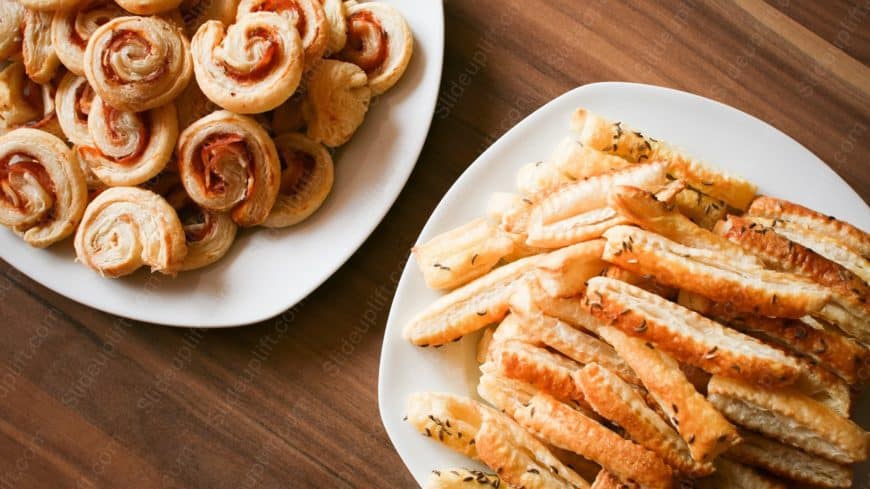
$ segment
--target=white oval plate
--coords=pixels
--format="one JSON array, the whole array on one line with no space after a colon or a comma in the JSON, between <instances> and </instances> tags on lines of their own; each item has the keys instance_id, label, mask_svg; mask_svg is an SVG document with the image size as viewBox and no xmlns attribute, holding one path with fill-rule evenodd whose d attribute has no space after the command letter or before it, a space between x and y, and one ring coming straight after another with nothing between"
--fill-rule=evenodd
<instances>
[{"instance_id":1,"label":"white oval plate","mask_svg":"<svg viewBox=\"0 0 870 489\"><path fill-rule=\"evenodd\" d=\"M374 100L363 125L350 142L335 154L336 177L332 194L314 216L300 225L281 230L254 229L242 232L227 256L213 266L197 271L180 273L175 279L143 271L119 280L105 279L75 261L70 239L47 250L31 249L7 229L0 232L0 257L33 279L58 293L84 304L113 314L154 323L191 327L225 327L249 324L270 318L293 306L327 279L353 254L380 222L399 194L415 165L428 132L440 85L444 42L443 6L441 0L383 0L399 9L409 23L415 38L413 59L402 80L386 94Z\"/></svg>"},{"instance_id":2,"label":"white oval plate","mask_svg":"<svg viewBox=\"0 0 870 489\"><path fill-rule=\"evenodd\" d=\"M580 105L611 119L620 120L656 138L680 145L691 154L758 183L760 192L786 198L853 223L864 229L870 229L870 213L866 204L847 184L818 158L794 140L766 123L726 105L688 93L653 86L627 83L596 83L575 89L552 101L529 116L497 141L469 167L446 194L422 231L418 244L484 214L487 199L493 191L515 191L515 173L523 164L547 158L552 150L567 135L570 114ZM468 459L420 435L402 420L405 401L409 394L418 391L443 391L476 397L476 386L479 375L475 355L478 334L438 349L415 347L402 338L401 331L411 318L440 295L428 289L412 258L406 266L397 289L387 324L382 351L379 379L379 407L386 430L402 459L418 482L422 484L432 469L474 465ZM859 407L855 411L866 425L870 410Z\"/></svg>"}]
</instances>

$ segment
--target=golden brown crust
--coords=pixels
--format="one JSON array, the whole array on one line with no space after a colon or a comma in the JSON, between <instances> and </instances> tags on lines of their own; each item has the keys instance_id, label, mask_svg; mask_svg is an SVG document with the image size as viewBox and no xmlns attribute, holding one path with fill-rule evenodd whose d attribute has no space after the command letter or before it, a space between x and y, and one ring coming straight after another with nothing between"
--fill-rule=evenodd
<instances>
[{"instance_id":1,"label":"golden brown crust","mask_svg":"<svg viewBox=\"0 0 870 489\"><path fill-rule=\"evenodd\" d=\"M671 488L673 483L673 475L671 469L652 452L618 435L587 416L550 396L543 394L538 394L531 398L527 406L519 408L514 415L518 422L537 436L560 448L572 451L598 463L603 467L621 479L635 482L646 488Z\"/></svg>"},{"instance_id":2,"label":"golden brown crust","mask_svg":"<svg viewBox=\"0 0 870 489\"><path fill-rule=\"evenodd\" d=\"M604 277L590 279L586 294L590 312L603 322L619 329L628 334L652 343L678 360L703 369L707 372L750 379L763 384L772 385L788 384L794 381L800 373L797 363L782 352L755 339L727 328L692 311L632 285Z\"/></svg>"},{"instance_id":3,"label":"golden brown crust","mask_svg":"<svg viewBox=\"0 0 870 489\"><path fill-rule=\"evenodd\" d=\"M436 236L425 243L414 246L412 252L428 287L435 289L453 289L481 276L493 269L503 257L513 251L514 245L512 240L495 226L488 223L485 218L480 218Z\"/></svg>"},{"instance_id":4,"label":"golden brown crust","mask_svg":"<svg viewBox=\"0 0 870 489\"><path fill-rule=\"evenodd\" d=\"M670 240L687 246L715 251L728 256L730 260L739 260L748 267L762 266L759 260L740 246L694 223L684 215L671 209L666 203L660 201L650 192L634 187L618 186L609 194L609 204L630 222Z\"/></svg>"},{"instance_id":5,"label":"golden brown crust","mask_svg":"<svg viewBox=\"0 0 870 489\"><path fill-rule=\"evenodd\" d=\"M711 476L699 481L698 486L701 489L732 489L736 488L745 489L787 489L787 486L783 483L770 477L761 474L750 468L727 459L719 458L716 462L716 472Z\"/></svg>"},{"instance_id":6,"label":"golden brown crust","mask_svg":"<svg viewBox=\"0 0 870 489\"><path fill-rule=\"evenodd\" d=\"M647 275L639 275L614 265L609 265L603 276L631 284L669 300L675 300L678 296L678 290L655 281L654 277Z\"/></svg>"},{"instance_id":7,"label":"golden brown crust","mask_svg":"<svg viewBox=\"0 0 870 489\"><path fill-rule=\"evenodd\" d=\"M433 470L426 484L422 489L498 489L501 485L501 480L498 475L477 470L461 468L453 468L451 469L441 469Z\"/></svg>"},{"instance_id":8,"label":"golden brown crust","mask_svg":"<svg viewBox=\"0 0 870 489\"><path fill-rule=\"evenodd\" d=\"M507 315L509 308L509 301L518 280L525 275L533 272L538 257L529 257L498 268L491 272L443 296L423 310L406 325L403 331L403 336L414 344L420 346L435 346L447 343L467 334L499 321Z\"/></svg>"},{"instance_id":9,"label":"golden brown crust","mask_svg":"<svg viewBox=\"0 0 870 489\"><path fill-rule=\"evenodd\" d=\"M475 439L483 421L481 412L483 407L480 403L464 397L445 393L420 392L410 395L406 403L406 420L423 435L437 440L455 451L473 459L477 459L477 449Z\"/></svg>"},{"instance_id":10,"label":"golden brown crust","mask_svg":"<svg viewBox=\"0 0 870 489\"><path fill-rule=\"evenodd\" d=\"M686 188L675 196L674 202L677 210L699 226L705 229L712 229L715 224L727 213L727 206L723 201L715 199L697 190L690 188Z\"/></svg>"},{"instance_id":11,"label":"golden brown crust","mask_svg":"<svg viewBox=\"0 0 870 489\"><path fill-rule=\"evenodd\" d=\"M649 408L641 395L629 384L607 369L595 363L590 363L584 367L579 376L580 383L587 401L597 413L624 429L632 440L655 453L671 466L681 473L697 477L708 475L713 471L713 464L696 462L692 457L687 444L656 412Z\"/></svg>"},{"instance_id":12,"label":"golden brown crust","mask_svg":"<svg viewBox=\"0 0 870 489\"><path fill-rule=\"evenodd\" d=\"M557 297L569 297L579 294L585 287L585 282L589 279L602 273L608 264L600 259L604 249L605 241L599 239L576 244L552 252L541 257L539 261L536 274L539 282L549 295Z\"/></svg>"},{"instance_id":13,"label":"golden brown crust","mask_svg":"<svg viewBox=\"0 0 870 489\"><path fill-rule=\"evenodd\" d=\"M637 486L632 486L619 480L619 478L602 468L593 482L592 489L630 489Z\"/></svg>"},{"instance_id":14,"label":"golden brown crust","mask_svg":"<svg viewBox=\"0 0 870 489\"><path fill-rule=\"evenodd\" d=\"M603 234L608 241L603 258L635 273L653 275L657 281L676 287L692 291L714 300L731 303L735 309L769 316L798 318L817 311L827 304L830 294L827 290L816 284L796 276L747 266L731 256L707 249L685 246L644 230L627 226L616 226Z\"/></svg>"},{"instance_id":15,"label":"golden brown crust","mask_svg":"<svg viewBox=\"0 0 870 489\"><path fill-rule=\"evenodd\" d=\"M717 232L760 257L769 268L801 275L829 288L832 294L832 303L819 312L820 316L834 323L848 333L862 339L870 338L870 305L867 301L870 296L870 286L841 265L827 259L807 248L791 241L773 231L750 220L730 215L727 220L719 223L716 228Z\"/></svg>"},{"instance_id":16,"label":"golden brown crust","mask_svg":"<svg viewBox=\"0 0 870 489\"><path fill-rule=\"evenodd\" d=\"M710 380L708 397L713 404L728 417L737 423L783 442L840 463L852 463L866 459L868 455L868 438L864 430L850 420L838 414L832 409L806 395L791 389L772 390L753 385L742 380L715 376Z\"/></svg>"},{"instance_id":17,"label":"golden brown crust","mask_svg":"<svg viewBox=\"0 0 870 489\"><path fill-rule=\"evenodd\" d=\"M799 226L812 229L840 242L865 257L870 256L870 234L869 234L846 222L838 220L832 216L826 216L818 212L800 205L781 199L765 196L761 196L754 200L747 211L747 215L771 218L779 220L790 221Z\"/></svg>"},{"instance_id":18,"label":"golden brown crust","mask_svg":"<svg viewBox=\"0 0 870 489\"><path fill-rule=\"evenodd\" d=\"M602 323L581 303L582 296L569 298L553 297L546 293L536 279L528 277L516 284L510 299L510 308L512 312L529 317L534 317L540 314L553 317L588 332L595 333Z\"/></svg>"},{"instance_id":19,"label":"golden brown crust","mask_svg":"<svg viewBox=\"0 0 870 489\"><path fill-rule=\"evenodd\" d=\"M282 166L281 175L281 183L276 201L262 226L273 228L279 228L295 225L307 219L321 207L332 190L334 181L334 170L333 159L325 147L309 139L301 133L288 133L279 135L273 138Z\"/></svg>"},{"instance_id":20,"label":"golden brown crust","mask_svg":"<svg viewBox=\"0 0 870 489\"><path fill-rule=\"evenodd\" d=\"M26 9L21 24L22 46L22 60L28 77L35 82L41 84L49 83L60 65L60 61L54 48L51 38L51 26L53 11L41 11Z\"/></svg>"},{"instance_id":21,"label":"golden brown crust","mask_svg":"<svg viewBox=\"0 0 870 489\"><path fill-rule=\"evenodd\" d=\"M745 430L741 430L740 435L743 441L728 451L726 456L747 465L754 466L781 477L817 486L831 488L847 488L852 486L852 472L849 468L824 459L820 457L810 455L793 447L787 446L773 440Z\"/></svg>"},{"instance_id":22,"label":"golden brown crust","mask_svg":"<svg viewBox=\"0 0 870 489\"><path fill-rule=\"evenodd\" d=\"M639 376L646 387L670 420L672 425L688 445L693 459L701 463L709 462L739 441L736 429L690 384L675 361L644 340L628 336L619 330L609 326L600 328L600 335L613 346Z\"/></svg>"},{"instance_id":23,"label":"golden brown crust","mask_svg":"<svg viewBox=\"0 0 870 489\"><path fill-rule=\"evenodd\" d=\"M361 125L369 108L372 95L365 72L354 64L333 60L322 60L312 69L308 80L306 97L302 106L304 118L308 124L307 131L308 137L329 147L337 147L346 143Z\"/></svg>"},{"instance_id":24,"label":"golden brown crust","mask_svg":"<svg viewBox=\"0 0 870 489\"><path fill-rule=\"evenodd\" d=\"M626 167L633 164L623 158L594 149L581 143L575 139L568 137L559 144L547 160L527 164L518 171L516 181L517 187L523 194L531 195L590 177Z\"/></svg>"},{"instance_id":25,"label":"golden brown crust","mask_svg":"<svg viewBox=\"0 0 870 489\"><path fill-rule=\"evenodd\" d=\"M490 353L494 365L500 374L512 379L527 383L563 401L572 401L585 404L584 394L579 384L580 365L564 357L550 352L543 348L517 341L506 341L497 345Z\"/></svg>"}]
</instances>

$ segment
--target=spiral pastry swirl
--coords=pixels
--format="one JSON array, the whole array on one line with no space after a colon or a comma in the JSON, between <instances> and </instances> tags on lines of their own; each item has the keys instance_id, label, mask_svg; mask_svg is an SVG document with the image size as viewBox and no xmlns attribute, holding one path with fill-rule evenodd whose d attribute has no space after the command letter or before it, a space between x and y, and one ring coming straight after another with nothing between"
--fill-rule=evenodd
<instances>
[{"instance_id":1,"label":"spiral pastry swirl","mask_svg":"<svg viewBox=\"0 0 870 489\"><path fill-rule=\"evenodd\" d=\"M22 44L22 57L26 72L29 78L37 83L44 84L50 82L60 63L52 42L50 30L53 13L45 11L26 10L21 22Z\"/></svg>"},{"instance_id":2,"label":"spiral pastry swirl","mask_svg":"<svg viewBox=\"0 0 870 489\"><path fill-rule=\"evenodd\" d=\"M139 112L165 105L178 96L187 85L192 75L192 64L188 42L177 27L168 21L158 17L128 17L115 18L100 27L92 34L85 50L84 61L85 75L98 96L108 104L117 109L130 112Z\"/></svg>"},{"instance_id":3,"label":"spiral pastry swirl","mask_svg":"<svg viewBox=\"0 0 870 489\"><path fill-rule=\"evenodd\" d=\"M53 45L61 63L70 71L78 75L84 75L84 52L90 37L99 27L114 18L128 15L123 9L113 2L106 0L92 0L71 9L56 11L52 19L51 28L51 37Z\"/></svg>"},{"instance_id":4,"label":"spiral pastry swirl","mask_svg":"<svg viewBox=\"0 0 870 489\"><path fill-rule=\"evenodd\" d=\"M242 19L246 16L256 12L272 12L286 17L297 31L301 39L306 62L309 63L323 56L329 41L329 28L323 7L319 0L241 0L238 7L237 19Z\"/></svg>"},{"instance_id":5,"label":"spiral pastry swirl","mask_svg":"<svg viewBox=\"0 0 870 489\"><path fill-rule=\"evenodd\" d=\"M130 274L142 266L149 266L152 271L173 275L179 271L187 253L183 227L175 211L164 198L148 190L132 187L113 187L102 192L87 206L75 236L74 244L78 260L101 275L114 278Z\"/></svg>"},{"instance_id":6,"label":"spiral pastry swirl","mask_svg":"<svg viewBox=\"0 0 870 489\"><path fill-rule=\"evenodd\" d=\"M329 32L326 52L323 55L328 56L340 52L345 46L347 39L346 7L342 0L321 0L325 15Z\"/></svg>"},{"instance_id":7,"label":"spiral pastry swirl","mask_svg":"<svg viewBox=\"0 0 870 489\"><path fill-rule=\"evenodd\" d=\"M179 173L183 185L192 199L203 208L221 212L229 211L234 222L244 227L262 224L266 219L276 200L281 180L279 159L275 145L265 130L252 118L221 110L211 114L197 121L183 131L179 138L177 152Z\"/></svg>"},{"instance_id":8,"label":"spiral pastry swirl","mask_svg":"<svg viewBox=\"0 0 870 489\"><path fill-rule=\"evenodd\" d=\"M24 65L18 62L13 62L0 71L0 135L12 129L26 127L43 130L59 137L63 137L56 113L54 87L49 83L40 85L29 79L26 75Z\"/></svg>"},{"instance_id":9,"label":"spiral pastry swirl","mask_svg":"<svg viewBox=\"0 0 870 489\"><path fill-rule=\"evenodd\" d=\"M371 95L366 74L357 65L335 60L325 59L313 68L308 83L308 90L303 105L303 116L308 125L307 134L309 138L330 147L337 147L347 142L362 123L369 106Z\"/></svg>"},{"instance_id":10,"label":"spiral pastry swirl","mask_svg":"<svg viewBox=\"0 0 870 489\"><path fill-rule=\"evenodd\" d=\"M42 11L47 12L50 18L51 12L55 11L72 8L79 4L82 0L18 0L22 6L29 10Z\"/></svg>"},{"instance_id":11,"label":"spiral pastry swirl","mask_svg":"<svg viewBox=\"0 0 870 489\"><path fill-rule=\"evenodd\" d=\"M144 112L137 113L120 111L109 106L99 97L94 97L88 117L88 129L93 139L94 146L80 146L76 148L78 155L101 181L110 186L122 186L135 185L145 182L162 171L171 157L178 137L177 115L175 107L172 103Z\"/></svg>"},{"instance_id":12,"label":"spiral pastry swirl","mask_svg":"<svg viewBox=\"0 0 870 489\"><path fill-rule=\"evenodd\" d=\"M46 247L72 234L82 215L87 201L85 178L80 168L71 162L69 149L63 141L47 132L23 127L0 137L0 224L11 228L29 244L36 247Z\"/></svg>"},{"instance_id":13,"label":"spiral pastry swirl","mask_svg":"<svg viewBox=\"0 0 870 489\"><path fill-rule=\"evenodd\" d=\"M21 49L21 35L20 26L24 16L24 9L16 0L0 0L0 59L8 58Z\"/></svg>"},{"instance_id":14,"label":"spiral pastry swirl","mask_svg":"<svg viewBox=\"0 0 870 489\"><path fill-rule=\"evenodd\" d=\"M93 140L88 129L88 118L95 95L86 78L67 72L59 84L55 98L55 106L59 122L64 134L69 141L76 145L83 145L88 146L93 145Z\"/></svg>"},{"instance_id":15,"label":"spiral pastry swirl","mask_svg":"<svg viewBox=\"0 0 870 489\"><path fill-rule=\"evenodd\" d=\"M374 95L382 94L395 85L404 73L410 61L413 50L413 37L410 29L401 14L392 6L379 2L367 2L350 6L347 11L347 41L343 50L339 53L338 58L355 64L364 70L369 78L369 85Z\"/></svg>"},{"instance_id":16,"label":"spiral pastry swirl","mask_svg":"<svg viewBox=\"0 0 870 489\"><path fill-rule=\"evenodd\" d=\"M331 191L334 179L333 160L326 148L299 133L292 133L275 137L275 142L281 164L281 184L276 202L263 225L271 228L291 226L304 220L314 213L323 203Z\"/></svg>"},{"instance_id":17,"label":"spiral pastry swirl","mask_svg":"<svg viewBox=\"0 0 870 489\"><path fill-rule=\"evenodd\" d=\"M207 21L198 31L192 41L195 76L201 89L209 99L223 108L237 113L248 114L262 112L273 109L282 103L294 93L301 79L304 61L300 38L286 17L270 12L258 12L244 16L227 28L219 21Z\"/></svg>"}]
</instances>

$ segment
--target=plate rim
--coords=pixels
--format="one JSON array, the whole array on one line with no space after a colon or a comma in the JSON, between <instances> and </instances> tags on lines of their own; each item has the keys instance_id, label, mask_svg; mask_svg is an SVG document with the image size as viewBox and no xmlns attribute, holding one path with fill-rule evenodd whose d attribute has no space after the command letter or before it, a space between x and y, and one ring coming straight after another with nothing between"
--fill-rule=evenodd
<instances>
[{"instance_id":1,"label":"plate rim","mask_svg":"<svg viewBox=\"0 0 870 489\"><path fill-rule=\"evenodd\" d=\"M427 219L415 242L419 243L434 233L433 216L438 213L445 201L480 161L488 159L490 153L498 152L502 145L508 144L505 140L505 135L533 123L550 106L581 91L602 87L618 90L625 88L658 91L695 99L703 103L711 103L721 108L738 113L775 131L794 143L818 162L819 167L837 180L863 201L860 195L849 183L818 156L787 133L767 122L749 113L720 101L689 92L669 87L643 83L620 81L599 81L574 87L553 98L533 111L499 137L462 172L446 191ZM385 398L387 386L384 382L382 373L389 367L386 363L389 339L394 330L401 329L402 325L397 324L396 314L394 306L401 301L406 301L402 292L404 283L410 274L418 272L414 260L410 258L406 263L397 286L387 319L382 340L378 372L378 406L381 422L394 449L402 461L406 469L419 485L424 483L411 469L407 459L411 455L398 450L395 440L401 436L393 419L388 422L385 414L387 398ZM733 171L726 167L721 167L726 171ZM469 463L476 464L469 458Z\"/></svg>"},{"instance_id":2,"label":"plate rim","mask_svg":"<svg viewBox=\"0 0 870 489\"><path fill-rule=\"evenodd\" d=\"M401 185L397 185L395 192L377 212L372 213L372 218L364 233L358 234L346 251L338 256L319 278L298 289L297 298L290 301L275 301L273 307L260 307L255 309L242 320L223 320L216 316L173 320L169 322L158 318L146 318L134 308L125 303L115 307L111 305L93 304L70 296L61 291L53 284L35 278L28 270L24 270L5 257L1 257L8 265L40 286L44 287L52 292L83 306L119 317L154 325L178 328L219 329L249 326L275 317L301 303L330 278L365 244L393 207L416 167L430 131L439 98L441 83L443 79L443 66L445 46L445 21L443 0L430 0L430 5L438 14L438 18L434 20L436 32L434 42L428 47L434 50L427 53L428 69L437 70L435 89L426 104L426 110L429 116L425 123L423 135L408 153L408 160L414 163L402 167L403 174L399 173ZM69 237L59 243L71 245Z\"/></svg>"}]
</instances>

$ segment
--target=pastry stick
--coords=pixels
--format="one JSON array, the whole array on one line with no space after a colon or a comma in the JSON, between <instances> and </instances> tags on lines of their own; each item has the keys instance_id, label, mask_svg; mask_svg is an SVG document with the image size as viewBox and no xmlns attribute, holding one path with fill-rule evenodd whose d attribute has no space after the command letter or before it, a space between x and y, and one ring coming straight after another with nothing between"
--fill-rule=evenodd
<instances>
[{"instance_id":1,"label":"pastry stick","mask_svg":"<svg viewBox=\"0 0 870 489\"><path fill-rule=\"evenodd\" d=\"M464 284L487 273L497 265L500 259L513 251L513 241L495 226L488 223L486 219L480 218L452 230L438 235L427 242L414 247L413 252L424 279L429 287L435 289L451 289Z\"/></svg>"},{"instance_id":2,"label":"pastry stick","mask_svg":"<svg viewBox=\"0 0 870 489\"><path fill-rule=\"evenodd\" d=\"M794 381L801 372L795 360L784 353L753 338L725 327L692 311L632 285L604 277L590 279L586 294L590 312L602 322L610 325L628 334L652 343L678 360L698 367L710 373L746 378L767 385L787 384Z\"/></svg>"},{"instance_id":3,"label":"pastry stick","mask_svg":"<svg viewBox=\"0 0 870 489\"><path fill-rule=\"evenodd\" d=\"M749 268L762 268L761 261L742 247L694 223L690 219L661 202L650 192L634 187L618 186L611 192L608 203L631 223L683 245L714 251L727 255L730 261L737 261Z\"/></svg>"},{"instance_id":4,"label":"pastry stick","mask_svg":"<svg viewBox=\"0 0 870 489\"><path fill-rule=\"evenodd\" d=\"M756 193L756 186L745 179L731 175L692 158L665 143L644 135L619 122L612 122L580 108L572 115L571 128L579 134L579 140L588 146L620 156L632 162L659 161L666 162L668 174L674 178L684 180L691 186L740 210L746 210Z\"/></svg>"},{"instance_id":5,"label":"pastry stick","mask_svg":"<svg viewBox=\"0 0 870 489\"><path fill-rule=\"evenodd\" d=\"M766 389L739 379L714 376L708 385L708 398L723 414L736 423L785 443L836 462L846 464L865 460L868 455L868 436L858 425L821 403L792 389Z\"/></svg>"},{"instance_id":6,"label":"pastry stick","mask_svg":"<svg viewBox=\"0 0 870 489\"><path fill-rule=\"evenodd\" d=\"M736 488L745 489L787 489L787 486L783 483L770 477L762 475L756 471L746 466L724 458L719 458L715 463L716 471L712 476L698 481L698 485L699 489L732 489Z\"/></svg>"},{"instance_id":7,"label":"pastry stick","mask_svg":"<svg viewBox=\"0 0 870 489\"><path fill-rule=\"evenodd\" d=\"M527 164L518 171L517 178L517 187L523 194L531 195L567 184L629 166L630 162L620 157L606 153L584 145L575 139L567 136L556 148L547 160Z\"/></svg>"},{"instance_id":8,"label":"pastry stick","mask_svg":"<svg viewBox=\"0 0 870 489\"><path fill-rule=\"evenodd\" d=\"M624 483L611 473L603 469L602 468L596 477L592 485L592 489L628 489L636 487L636 485L632 486Z\"/></svg>"},{"instance_id":9,"label":"pastry stick","mask_svg":"<svg viewBox=\"0 0 870 489\"><path fill-rule=\"evenodd\" d=\"M835 324L845 332L865 342L870 341L870 306L867 302L870 297L870 286L861 279L842 266L825 258L802 245L794 243L770 229L744 218L729 216L727 220L719 223L715 228L716 232L760 257L769 268L801 275L826 287L831 291L832 301L818 312L819 316Z\"/></svg>"},{"instance_id":10,"label":"pastry stick","mask_svg":"<svg viewBox=\"0 0 870 489\"><path fill-rule=\"evenodd\" d=\"M697 190L691 188L687 188L676 195L674 201L677 210L699 226L706 229L712 229L715 224L727 213L727 206L723 201L715 199Z\"/></svg>"},{"instance_id":11,"label":"pastry stick","mask_svg":"<svg viewBox=\"0 0 870 489\"><path fill-rule=\"evenodd\" d=\"M518 341L507 341L499 343L495 343L490 351L491 361L494 368L500 375L529 384L561 400L575 402L584 407L585 398L578 379L581 366L575 362L542 348Z\"/></svg>"},{"instance_id":12,"label":"pastry stick","mask_svg":"<svg viewBox=\"0 0 870 489\"><path fill-rule=\"evenodd\" d=\"M498 489L501 485L501 480L498 475L477 470L462 468L454 468L452 469L445 469L433 470L424 488L425 489Z\"/></svg>"},{"instance_id":13,"label":"pastry stick","mask_svg":"<svg viewBox=\"0 0 870 489\"><path fill-rule=\"evenodd\" d=\"M439 441L462 454L481 461L497 472L503 481L512 486L540 489L551 488L565 489L588 488L589 484L551 454L543 444L528 433L508 417L472 399L445 393L424 392L412 394L407 401L407 419L421 434Z\"/></svg>"},{"instance_id":14,"label":"pastry stick","mask_svg":"<svg viewBox=\"0 0 870 489\"><path fill-rule=\"evenodd\" d=\"M622 479L635 481L644 487L671 487L672 472L655 454L613 432L588 415L581 412L545 393L490 375L484 374L478 389L482 397L517 420L524 427L541 439L559 448L571 451L597 463Z\"/></svg>"},{"instance_id":15,"label":"pastry stick","mask_svg":"<svg viewBox=\"0 0 870 489\"><path fill-rule=\"evenodd\" d=\"M708 475L714 470L711 463L699 463L692 458L688 445L670 425L648 406L643 398L634 388L609 370L595 363L590 363L584 367L580 374L579 380L587 401L598 414L623 428L632 440L657 454L663 460L680 473L697 477Z\"/></svg>"},{"instance_id":16,"label":"pastry stick","mask_svg":"<svg viewBox=\"0 0 870 489\"><path fill-rule=\"evenodd\" d=\"M826 216L818 212L785 200L766 196L761 196L754 200L746 213L750 216L764 217L786 222L815 232L830 238L853 250L862 256L866 257L870 256L870 234L869 234L846 222L838 220L832 216Z\"/></svg>"},{"instance_id":17,"label":"pastry stick","mask_svg":"<svg viewBox=\"0 0 870 489\"><path fill-rule=\"evenodd\" d=\"M641 385L636 375L616 353L613 347L588 333L574 327L556 318L544 315L541 311L512 313L502 322L496 334L510 332L512 337L531 344L544 345L581 364L597 363L611 370L617 375L626 381L634 385ZM503 332L502 330L509 321L508 328Z\"/></svg>"},{"instance_id":18,"label":"pastry stick","mask_svg":"<svg viewBox=\"0 0 870 489\"><path fill-rule=\"evenodd\" d=\"M596 176L561 187L535 201L528 223L528 245L549 248L556 248L599 237L606 229L625 221L615 211L607 206L607 196L614 187L620 185L630 185L650 190L654 190L666 184L664 165L659 163L651 163L642 165L635 165L613 172Z\"/></svg>"},{"instance_id":19,"label":"pastry stick","mask_svg":"<svg viewBox=\"0 0 870 489\"><path fill-rule=\"evenodd\" d=\"M603 256L605 260L636 273L653 275L656 280L668 285L692 291L716 301L731 303L736 310L759 313L766 316L798 318L819 310L830 300L830 293L819 285L793 275L749 267L740 262L739 257L707 249L685 246L653 233L629 226L617 226L604 233L607 242Z\"/></svg>"},{"instance_id":20,"label":"pastry stick","mask_svg":"<svg viewBox=\"0 0 870 489\"><path fill-rule=\"evenodd\" d=\"M531 212L534 205L533 197L527 197L517 194L502 192L494 192L490 197L487 203L486 215L489 220L497 225L505 232L520 234L525 234Z\"/></svg>"},{"instance_id":21,"label":"pastry stick","mask_svg":"<svg viewBox=\"0 0 870 489\"><path fill-rule=\"evenodd\" d=\"M509 300L516 281L535 269L537 257L528 257L498 268L491 272L441 297L412 319L403 332L404 337L417 346L435 346L447 343L482 328L487 325L499 321L507 315Z\"/></svg>"},{"instance_id":22,"label":"pastry stick","mask_svg":"<svg viewBox=\"0 0 870 489\"><path fill-rule=\"evenodd\" d=\"M568 298L554 297L547 294L534 277L530 277L517 284L510 299L510 308L512 312L530 317L540 314L553 317L586 331L595 333L600 323L598 319L589 312L587 308L582 305L579 297Z\"/></svg>"},{"instance_id":23,"label":"pastry stick","mask_svg":"<svg viewBox=\"0 0 870 489\"><path fill-rule=\"evenodd\" d=\"M580 243L554 251L544 256L538 261L536 275L540 284L550 296L567 297L579 294L585 287L585 282L590 278L602 273L608 264L601 259L605 244L604 240L599 239L591 241Z\"/></svg>"},{"instance_id":24,"label":"pastry stick","mask_svg":"<svg viewBox=\"0 0 870 489\"><path fill-rule=\"evenodd\" d=\"M728 451L725 456L747 465L757 467L781 477L816 486L830 488L848 488L852 486L852 472L849 468L780 443L776 441L742 429L740 433L742 442Z\"/></svg>"},{"instance_id":25,"label":"pastry stick","mask_svg":"<svg viewBox=\"0 0 870 489\"><path fill-rule=\"evenodd\" d=\"M614 265L610 265L602 276L634 285L647 291L670 300L677 299L679 291L675 288L663 285L656 281L654 276L649 275L639 275Z\"/></svg>"},{"instance_id":26,"label":"pastry stick","mask_svg":"<svg viewBox=\"0 0 870 489\"><path fill-rule=\"evenodd\" d=\"M711 461L720 453L728 449L739 441L736 429L689 383L676 361L656 348L652 344L641 339L631 337L616 328L606 326L599 329L601 336L613 346L639 376L647 389L667 416L673 426L688 445L693 459L702 464Z\"/></svg>"}]
</instances>

